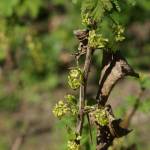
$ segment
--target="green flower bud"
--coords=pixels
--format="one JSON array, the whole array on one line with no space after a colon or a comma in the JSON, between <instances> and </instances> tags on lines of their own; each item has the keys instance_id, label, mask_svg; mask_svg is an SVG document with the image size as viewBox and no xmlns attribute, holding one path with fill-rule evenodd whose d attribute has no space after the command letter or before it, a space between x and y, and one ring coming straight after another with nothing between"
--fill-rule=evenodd
<instances>
[{"instance_id":1,"label":"green flower bud","mask_svg":"<svg viewBox=\"0 0 150 150\"><path fill-rule=\"evenodd\" d=\"M75 69L71 69L68 76L68 83L70 87L74 90L78 89L81 85L83 82L83 74L80 68L73 68Z\"/></svg>"},{"instance_id":2,"label":"green flower bud","mask_svg":"<svg viewBox=\"0 0 150 150\"><path fill-rule=\"evenodd\" d=\"M60 119L63 117L61 116L64 116L69 110L68 106L67 108L67 103L66 105L63 101L59 101L55 106L53 110L53 114Z\"/></svg>"},{"instance_id":3,"label":"green flower bud","mask_svg":"<svg viewBox=\"0 0 150 150\"><path fill-rule=\"evenodd\" d=\"M95 110L93 114L95 118L95 121L102 126L104 126L108 125L109 122L105 109L102 108L100 109Z\"/></svg>"},{"instance_id":4,"label":"green flower bud","mask_svg":"<svg viewBox=\"0 0 150 150\"><path fill-rule=\"evenodd\" d=\"M86 13L82 13L82 24L88 26L91 24L91 20L89 14L89 13L84 14Z\"/></svg>"},{"instance_id":5,"label":"green flower bud","mask_svg":"<svg viewBox=\"0 0 150 150\"><path fill-rule=\"evenodd\" d=\"M82 138L79 134L76 138L77 141L81 140Z\"/></svg>"},{"instance_id":6,"label":"green flower bud","mask_svg":"<svg viewBox=\"0 0 150 150\"><path fill-rule=\"evenodd\" d=\"M115 32L114 30L115 34L115 38L116 42L120 42L124 40L125 39L124 34L124 29L121 25L117 25L115 28Z\"/></svg>"},{"instance_id":7,"label":"green flower bud","mask_svg":"<svg viewBox=\"0 0 150 150\"><path fill-rule=\"evenodd\" d=\"M90 31L89 34L88 43L91 48L97 48L101 49L105 47L108 42L108 39L105 38L101 35L103 34L96 34L96 31L94 30Z\"/></svg>"},{"instance_id":8,"label":"green flower bud","mask_svg":"<svg viewBox=\"0 0 150 150\"><path fill-rule=\"evenodd\" d=\"M66 101L70 104L72 103L76 103L77 101L75 96L73 95L68 94L68 95L65 96Z\"/></svg>"},{"instance_id":9,"label":"green flower bud","mask_svg":"<svg viewBox=\"0 0 150 150\"><path fill-rule=\"evenodd\" d=\"M74 141L68 141L68 145L67 143L68 150L80 150L80 145L79 145Z\"/></svg>"}]
</instances>

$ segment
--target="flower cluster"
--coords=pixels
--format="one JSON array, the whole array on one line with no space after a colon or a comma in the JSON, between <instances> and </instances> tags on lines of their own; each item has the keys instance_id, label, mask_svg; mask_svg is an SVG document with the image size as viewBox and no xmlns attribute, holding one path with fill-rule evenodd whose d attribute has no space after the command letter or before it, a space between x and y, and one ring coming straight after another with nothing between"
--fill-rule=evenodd
<instances>
[{"instance_id":1,"label":"flower cluster","mask_svg":"<svg viewBox=\"0 0 150 150\"><path fill-rule=\"evenodd\" d=\"M53 114L60 119L61 119L61 117L65 115L69 110L68 105L67 107L67 103L66 105L62 100L58 102L55 106L53 110Z\"/></svg>"},{"instance_id":2,"label":"flower cluster","mask_svg":"<svg viewBox=\"0 0 150 150\"><path fill-rule=\"evenodd\" d=\"M105 47L108 42L108 39L105 38L101 35L103 34L96 34L96 31L94 30L90 31L89 34L88 43L91 48L97 48L101 49Z\"/></svg>"},{"instance_id":3,"label":"flower cluster","mask_svg":"<svg viewBox=\"0 0 150 150\"><path fill-rule=\"evenodd\" d=\"M121 25L117 25L115 28L115 38L116 42L120 42L124 40L125 38L123 34L124 34L124 29Z\"/></svg>"},{"instance_id":4,"label":"flower cluster","mask_svg":"<svg viewBox=\"0 0 150 150\"><path fill-rule=\"evenodd\" d=\"M80 68L76 67L76 68L71 69L68 76L68 83L71 88L71 89L75 90L79 88L83 82L83 74Z\"/></svg>"},{"instance_id":5,"label":"flower cluster","mask_svg":"<svg viewBox=\"0 0 150 150\"><path fill-rule=\"evenodd\" d=\"M87 26L91 25L91 19L89 13L82 13L82 24Z\"/></svg>"},{"instance_id":6,"label":"flower cluster","mask_svg":"<svg viewBox=\"0 0 150 150\"><path fill-rule=\"evenodd\" d=\"M74 116L78 113L78 111L76 103L77 101L75 96L68 94L70 95L67 95L64 97L66 102L64 104L64 101L60 100L55 106L53 110L53 114L58 118L60 119L65 115L68 113L69 113Z\"/></svg>"},{"instance_id":7,"label":"flower cluster","mask_svg":"<svg viewBox=\"0 0 150 150\"><path fill-rule=\"evenodd\" d=\"M67 144L68 150L79 150L80 149L80 145L79 145L74 141L68 141L68 146Z\"/></svg>"},{"instance_id":8,"label":"flower cluster","mask_svg":"<svg viewBox=\"0 0 150 150\"><path fill-rule=\"evenodd\" d=\"M96 109L93 114L94 117L96 122L102 126L104 126L108 125L109 122L105 109L101 108L100 109Z\"/></svg>"}]
</instances>

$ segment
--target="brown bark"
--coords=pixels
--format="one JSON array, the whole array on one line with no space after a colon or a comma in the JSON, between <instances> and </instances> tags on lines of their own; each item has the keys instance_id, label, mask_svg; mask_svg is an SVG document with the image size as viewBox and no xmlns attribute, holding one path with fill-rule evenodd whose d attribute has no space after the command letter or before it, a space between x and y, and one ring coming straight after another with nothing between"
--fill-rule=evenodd
<instances>
[{"instance_id":1,"label":"brown bark","mask_svg":"<svg viewBox=\"0 0 150 150\"><path fill-rule=\"evenodd\" d=\"M88 31L86 30L76 30L74 33L80 42L78 50L79 50L79 53L77 55L77 59L79 59L79 58L82 54L86 54L85 59L84 67L83 72L83 77L84 81L83 85L81 85L79 93L79 111L77 124L76 133L79 135L83 134L82 133L83 126L84 120L84 114L85 116L84 111L85 103L87 91L87 83L90 70L91 64L93 53L94 52L93 49L92 49L87 46L88 42ZM77 141L79 145L80 142L81 141ZM87 118L89 119L88 115L87 113Z\"/></svg>"},{"instance_id":2,"label":"brown bark","mask_svg":"<svg viewBox=\"0 0 150 150\"><path fill-rule=\"evenodd\" d=\"M103 54L102 66L100 78L99 82L99 86L96 98L98 102L98 106L100 107L102 106L104 107L113 88L119 80L127 76L139 77L139 76L132 68L122 56L120 53L121 52L116 52L104 51ZM101 127L99 124L97 127L97 144L96 149L99 150L107 150L108 148L112 143L114 139L115 138L120 137L126 135L131 131L129 130L120 126L120 125L122 121L121 119L115 120L116 119L111 121L111 119L109 123L109 127L107 126Z\"/></svg>"},{"instance_id":3,"label":"brown bark","mask_svg":"<svg viewBox=\"0 0 150 150\"><path fill-rule=\"evenodd\" d=\"M103 105L103 107L106 103L110 93L111 93L111 91L116 84L118 80L122 79L124 77L129 75L130 76L138 77L140 76L136 73L135 72L127 62L122 56L120 53L121 52L116 52L104 51L103 53L103 57L101 73L99 82L99 86L96 98L98 101L99 105Z\"/></svg>"}]
</instances>

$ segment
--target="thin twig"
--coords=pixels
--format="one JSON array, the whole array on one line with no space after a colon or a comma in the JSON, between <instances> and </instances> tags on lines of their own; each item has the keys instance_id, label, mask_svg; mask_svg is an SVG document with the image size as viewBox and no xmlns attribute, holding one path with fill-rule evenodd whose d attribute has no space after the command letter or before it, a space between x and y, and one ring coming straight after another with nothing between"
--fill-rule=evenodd
<instances>
[{"instance_id":1,"label":"thin twig","mask_svg":"<svg viewBox=\"0 0 150 150\"><path fill-rule=\"evenodd\" d=\"M23 132L22 132L18 135L14 141L14 143L12 145L11 150L20 150L25 142L26 142L27 138L31 136L39 135L44 134L50 132L51 128L49 125L45 126L47 125L43 126L35 127L31 124L27 124L26 127Z\"/></svg>"},{"instance_id":2,"label":"thin twig","mask_svg":"<svg viewBox=\"0 0 150 150\"><path fill-rule=\"evenodd\" d=\"M77 134L81 135L82 133L83 124L84 120L84 109L86 96L87 84L88 77L90 69L93 52L93 49L89 48L88 47L85 60L84 69L84 83L85 84L81 85L79 95L79 112L78 121L77 128L76 130Z\"/></svg>"},{"instance_id":3,"label":"thin twig","mask_svg":"<svg viewBox=\"0 0 150 150\"><path fill-rule=\"evenodd\" d=\"M20 149L24 143L27 135L29 131L30 126L29 122L24 122L25 126L25 129L18 135L13 144L11 148L11 150L20 150Z\"/></svg>"}]
</instances>

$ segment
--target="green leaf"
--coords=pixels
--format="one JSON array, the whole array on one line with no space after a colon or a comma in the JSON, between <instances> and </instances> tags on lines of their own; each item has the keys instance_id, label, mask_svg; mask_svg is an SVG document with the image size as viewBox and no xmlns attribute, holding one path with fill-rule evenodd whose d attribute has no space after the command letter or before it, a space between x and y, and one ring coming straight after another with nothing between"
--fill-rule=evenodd
<instances>
[{"instance_id":1,"label":"green leaf","mask_svg":"<svg viewBox=\"0 0 150 150\"><path fill-rule=\"evenodd\" d=\"M118 0L112 0L112 2L115 6L118 12L122 11L121 10L120 6L119 5Z\"/></svg>"},{"instance_id":2,"label":"green leaf","mask_svg":"<svg viewBox=\"0 0 150 150\"><path fill-rule=\"evenodd\" d=\"M135 5L136 4L136 0L127 0L128 3L132 5Z\"/></svg>"},{"instance_id":3,"label":"green leaf","mask_svg":"<svg viewBox=\"0 0 150 150\"><path fill-rule=\"evenodd\" d=\"M71 140L75 140L76 138L75 130L73 130L70 126L66 126L68 135L70 137L67 137Z\"/></svg>"},{"instance_id":4,"label":"green leaf","mask_svg":"<svg viewBox=\"0 0 150 150\"><path fill-rule=\"evenodd\" d=\"M7 55L7 51L5 49L1 49L1 44L0 46L0 61L6 60L5 59Z\"/></svg>"},{"instance_id":5,"label":"green leaf","mask_svg":"<svg viewBox=\"0 0 150 150\"><path fill-rule=\"evenodd\" d=\"M16 7L16 11L18 16L23 16L27 14L34 18L38 15L40 9L39 9L43 3L42 2L41 0L36 0L28 1L30 0L27 0L23 1L20 5L19 3Z\"/></svg>"},{"instance_id":6,"label":"green leaf","mask_svg":"<svg viewBox=\"0 0 150 150\"><path fill-rule=\"evenodd\" d=\"M5 16L11 16L13 12L14 7L18 4L20 0L0 0L0 15Z\"/></svg>"},{"instance_id":7,"label":"green leaf","mask_svg":"<svg viewBox=\"0 0 150 150\"><path fill-rule=\"evenodd\" d=\"M93 0L95 1L91 0L84 0L82 4L82 15L84 14L88 14L86 13L90 14L90 18L95 19L93 20L97 22L101 21L102 17L103 17L105 12L108 11L110 11L113 7L112 2L111 4L111 0Z\"/></svg>"}]
</instances>

